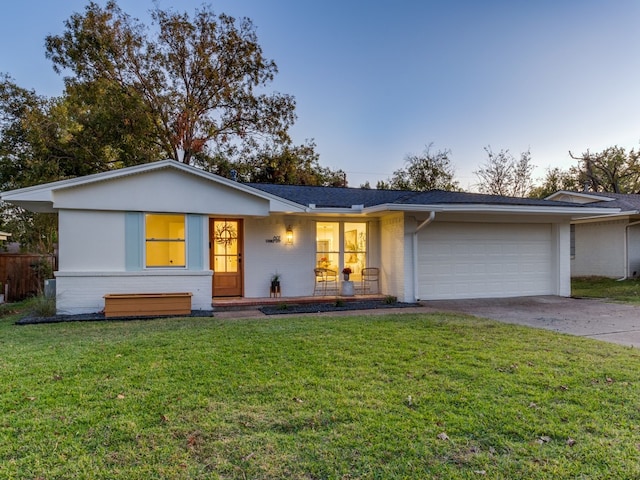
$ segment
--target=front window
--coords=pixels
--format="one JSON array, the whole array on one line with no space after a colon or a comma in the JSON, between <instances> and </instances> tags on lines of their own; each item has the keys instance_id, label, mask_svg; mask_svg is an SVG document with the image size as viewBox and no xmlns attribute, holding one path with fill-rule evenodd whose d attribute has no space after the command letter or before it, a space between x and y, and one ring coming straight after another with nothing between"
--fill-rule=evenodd
<instances>
[{"instance_id":1,"label":"front window","mask_svg":"<svg viewBox=\"0 0 640 480\"><path fill-rule=\"evenodd\" d=\"M344 222L318 222L316 229L316 267L329 269L339 273L345 268L350 268L354 279L359 279L362 269L366 267L367 241L367 223Z\"/></svg>"},{"instance_id":2,"label":"front window","mask_svg":"<svg viewBox=\"0 0 640 480\"><path fill-rule=\"evenodd\" d=\"M185 219L184 215L159 214L145 214L145 249L146 267L186 267Z\"/></svg>"},{"instance_id":3,"label":"front window","mask_svg":"<svg viewBox=\"0 0 640 480\"><path fill-rule=\"evenodd\" d=\"M340 246L339 237L339 222L317 222L316 246L316 266L320 268L326 268L331 270L338 271L339 267L339 250Z\"/></svg>"},{"instance_id":4,"label":"front window","mask_svg":"<svg viewBox=\"0 0 640 480\"><path fill-rule=\"evenodd\" d=\"M344 267L350 268L353 273L354 279L359 279L362 269L366 267L366 250L367 240L365 223L344 223Z\"/></svg>"},{"instance_id":5,"label":"front window","mask_svg":"<svg viewBox=\"0 0 640 480\"><path fill-rule=\"evenodd\" d=\"M570 258L573 259L575 258L575 224L571 224L570 227Z\"/></svg>"}]
</instances>

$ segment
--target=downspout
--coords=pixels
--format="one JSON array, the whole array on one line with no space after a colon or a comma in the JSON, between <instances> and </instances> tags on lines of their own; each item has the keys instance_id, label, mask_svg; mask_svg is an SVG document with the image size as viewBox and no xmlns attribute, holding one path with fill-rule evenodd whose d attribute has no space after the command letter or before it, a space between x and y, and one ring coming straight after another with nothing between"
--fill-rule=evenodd
<instances>
[{"instance_id":1,"label":"downspout","mask_svg":"<svg viewBox=\"0 0 640 480\"><path fill-rule=\"evenodd\" d=\"M418 235L419 231L431 223L435 218L435 211L431 211L428 218L418 225L413 234L412 256L413 258L413 278L414 300L417 301L419 300L418 295Z\"/></svg>"},{"instance_id":2,"label":"downspout","mask_svg":"<svg viewBox=\"0 0 640 480\"><path fill-rule=\"evenodd\" d=\"M624 245L624 263L625 273L623 277L618 279L618 281L623 281L627 279L629 271L629 267L628 240L628 231L629 227L634 226L640 224L640 221L636 221L628 224L625 226Z\"/></svg>"}]
</instances>

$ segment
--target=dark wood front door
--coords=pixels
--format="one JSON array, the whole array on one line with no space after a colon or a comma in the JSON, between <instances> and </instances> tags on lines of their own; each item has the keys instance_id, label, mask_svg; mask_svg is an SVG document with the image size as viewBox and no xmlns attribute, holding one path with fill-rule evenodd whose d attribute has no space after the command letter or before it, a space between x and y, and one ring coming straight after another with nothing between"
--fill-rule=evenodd
<instances>
[{"instance_id":1,"label":"dark wood front door","mask_svg":"<svg viewBox=\"0 0 640 480\"><path fill-rule=\"evenodd\" d=\"M213 271L212 297L243 296L243 224L241 219L210 219L209 231L210 245L210 267Z\"/></svg>"}]
</instances>

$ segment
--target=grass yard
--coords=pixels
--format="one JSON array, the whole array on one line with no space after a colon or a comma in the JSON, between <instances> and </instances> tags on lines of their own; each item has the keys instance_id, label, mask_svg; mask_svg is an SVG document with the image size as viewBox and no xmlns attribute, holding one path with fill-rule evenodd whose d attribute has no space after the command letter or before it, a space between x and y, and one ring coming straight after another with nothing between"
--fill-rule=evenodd
<instances>
[{"instance_id":1,"label":"grass yard","mask_svg":"<svg viewBox=\"0 0 640 480\"><path fill-rule=\"evenodd\" d=\"M461 316L400 314L350 317L294 317L259 320L177 319L14 326L12 316L0 320L0 479L242 479L281 478L306 479L513 479L640 478L640 355L637 350L600 342Z\"/></svg>"},{"instance_id":2,"label":"grass yard","mask_svg":"<svg viewBox=\"0 0 640 480\"><path fill-rule=\"evenodd\" d=\"M604 277L576 277L572 279L572 296L576 297L591 298L603 298L628 303L640 303L640 280L636 279L629 279L621 281L615 279Z\"/></svg>"}]
</instances>

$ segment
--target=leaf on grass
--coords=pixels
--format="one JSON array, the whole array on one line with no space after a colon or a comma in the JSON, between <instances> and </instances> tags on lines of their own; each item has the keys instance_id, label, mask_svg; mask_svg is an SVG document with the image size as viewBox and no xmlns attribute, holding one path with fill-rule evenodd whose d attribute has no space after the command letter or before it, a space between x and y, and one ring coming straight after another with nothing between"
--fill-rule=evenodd
<instances>
[{"instance_id":1,"label":"leaf on grass","mask_svg":"<svg viewBox=\"0 0 640 480\"><path fill-rule=\"evenodd\" d=\"M565 391L569 389L569 387L565 385L561 385L560 384L559 389Z\"/></svg>"},{"instance_id":2,"label":"leaf on grass","mask_svg":"<svg viewBox=\"0 0 640 480\"><path fill-rule=\"evenodd\" d=\"M474 473L480 475L486 475L486 471L484 470L475 470Z\"/></svg>"},{"instance_id":3,"label":"leaf on grass","mask_svg":"<svg viewBox=\"0 0 640 480\"><path fill-rule=\"evenodd\" d=\"M530 408L534 408L534 409L538 408L537 404L534 402L530 402L529 407Z\"/></svg>"},{"instance_id":4,"label":"leaf on grass","mask_svg":"<svg viewBox=\"0 0 640 480\"><path fill-rule=\"evenodd\" d=\"M187 437L187 446L190 447L194 447L198 443L198 439L197 434L192 434Z\"/></svg>"},{"instance_id":5,"label":"leaf on grass","mask_svg":"<svg viewBox=\"0 0 640 480\"><path fill-rule=\"evenodd\" d=\"M302 403L305 402L301 399L297 397L294 397L293 400L294 401L297 403Z\"/></svg>"},{"instance_id":6,"label":"leaf on grass","mask_svg":"<svg viewBox=\"0 0 640 480\"><path fill-rule=\"evenodd\" d=\"M611 384L615 381L612 378L608 377L607 376L606 381L609 384Z\"/></svg>"},{"instance_id":7,"label":"leaf on grass","mask_svg":"<svg viewBox=\"0 0 640 480\"><path fill-rule=\"evenodd\" d=\"M247 461L252 458L255 454L255 452L252 452L250 453L244 457L241 459L246 462Z\"/></svg>"},{"instance_id":8,"label":"leaf on grass","mask_svg":"<svg viewBox=\"0 0 640 480\"><path fill-rule=\"evenodd\" d=\"M446 441L450 440L448 436L445 432L442 432L437 435L437 438L441 440Z\"/></svg>"},{"instance_id":9,"label":"leaf on grass","mask_svg":"<svg viewBox=\"0 0 640 480\"><path fill-rule=\"evenodd\" d=\"M547 436L541 436L535 441L539 444L542 444L547 443L551 441L551 438Z\"/></svg>"},{"instance_id":10,"label":"leaf on grass","mask_svg":"<svg viewBox=\"0 0 640 480\"><path fill-rule=\"evenodd\" d=\"M161 417L160 416L162 422L167 423L169 422L169 418L166 415L162 414Z\"/></svg>"},{"instance_id":11,"label":"leaf on grass","mask_svg":"<svg viewBox=\"0 0 640 480\"><path fill-rule=\"evenodd\" d=\"M119 399L124 399L125 397L125 395L123 394L118 394L116 398Z\"/></svg>"},{"instance_id":12,"label":"leaf on grass","mask_svg":"<svg viewBox=\"0 0 640 480\"><path fill-rule=\"evenodd\" d=\"M576 441L576 440L570 437L569 437L566 442L567 445L571 447L575 445Z\"/></svg>"},{"instance_id":13,"label":"leaf on grass","mask_svg":"<svg viewBox=\"0 0 640 480\"><path fill-rule=\"evenodd\" d=\"M30 401L35 401L36 399L36 397L34 396L27 396L26 399Z\"/></svg>"}]
</instances>

